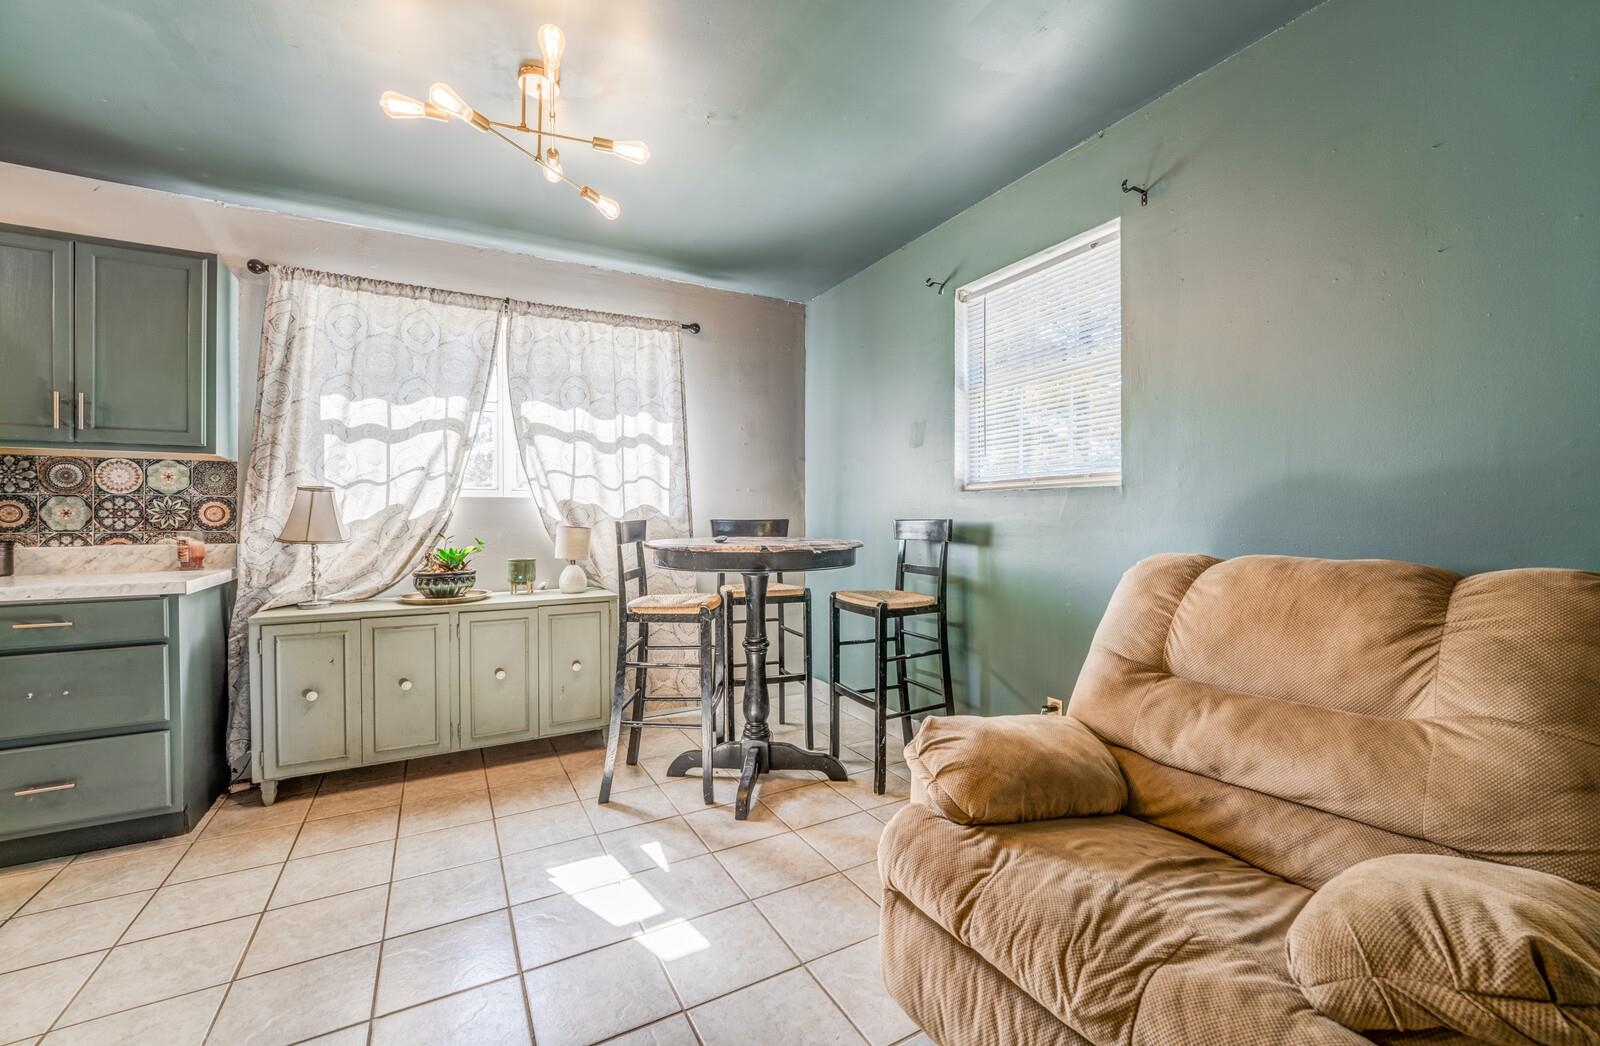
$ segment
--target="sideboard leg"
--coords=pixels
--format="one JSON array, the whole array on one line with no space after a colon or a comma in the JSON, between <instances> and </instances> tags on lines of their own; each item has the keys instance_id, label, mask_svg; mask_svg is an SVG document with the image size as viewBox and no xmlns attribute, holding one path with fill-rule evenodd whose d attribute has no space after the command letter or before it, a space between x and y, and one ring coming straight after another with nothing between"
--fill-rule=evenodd
<instances>
[{"instance_id":1,"label":"sideboard leg","mask_svg":"<svg viewBox=\"0 0 1600 1046\"><path fill-rule=\"evenodd\" d=\"M261 794L262 802L264 806L271 806L276 800L278 788L278 781L274 780L262 780L259 785Z\"/></svg>"}]
</instances>

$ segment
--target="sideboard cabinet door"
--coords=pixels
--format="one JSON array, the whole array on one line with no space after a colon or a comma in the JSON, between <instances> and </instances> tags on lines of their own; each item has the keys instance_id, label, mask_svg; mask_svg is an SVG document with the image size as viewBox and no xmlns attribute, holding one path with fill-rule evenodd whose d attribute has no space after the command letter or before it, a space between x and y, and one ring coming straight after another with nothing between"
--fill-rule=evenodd
<instances>
[{"instance_id":1,"label":"sideboard cabinet door","mask_svg":"<svg viewBox=\"0 0 1600 1046\"><path fill-rule=\"evenodd\" d=\"M306 623L269 626L261 630L262 710L265 732L263 752L270 777L277 778L361 765L359 628L355 623Z\"/></svg>"},{"instance_id":2,"label":"sideboard cabinet door","mask_svg":"<svg viewBox=\"0 0 1600 1046\"><path fill-rule=\"evenodd\" d=\"M451 750L450 617L447 613L371 619L361 621L364 670L362 688L363 752L368 763L436 754Z\"/></svg>"},{"instance_id":3,"label":"sideboard cabinet door","mask_svg":"<svg viewBox=\"0 0 1600 1046\"><path fill-rule=\"evenodd\" d=\"M538 691L538 616L535 610L464 612L459 615L459 686L461 713L460 747L467 748L525 740L538 735L537 699Z\"/></svg>"},{"instance_id":4,"label":"sideboard cabinet door","mask_svg":"<svg viewBox=\"0 0 1600 1046\"><path fill-rule=\"evenodd\" d=\"M609 647L613 642L607 604L588 603L541 610L541 631L544 678L540 696L540 733L547 735L604 727L609 720L609 696L613 685Z\"/></svg>"},{"instance_id":5,"label":"sideboard cabinet door","mask_svg":"<svg viewBox=\"0 0 1600 1046\"><path fill-rule=\"evenodd\" d=\"M71 242L64 240L0 229L0 374L0 441L30 444L72 442L73 435L71 407L72 387L71 358Z\"/></svg>"}]
</instances>

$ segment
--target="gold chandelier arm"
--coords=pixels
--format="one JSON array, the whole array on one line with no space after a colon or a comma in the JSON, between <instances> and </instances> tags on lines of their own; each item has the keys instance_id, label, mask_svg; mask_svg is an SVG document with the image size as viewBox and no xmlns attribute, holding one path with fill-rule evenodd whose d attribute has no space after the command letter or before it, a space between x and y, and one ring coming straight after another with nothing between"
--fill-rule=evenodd
<instances>
[{"instance_id":1,"label":"gold chandelier arm","mask_svg":"<svg viewBox=\"0 0 1600 1046\"><path fill-rule=\"evenodd\" d=\"M531 159L545 171L555 175L563 182L575 189L581 190L581 186L563 172L551 166L540 157L526 149L511 138L492 127L488 130L498 138ZM507 126L502 124L497 126Z\"/></svg>"}]
</instances>

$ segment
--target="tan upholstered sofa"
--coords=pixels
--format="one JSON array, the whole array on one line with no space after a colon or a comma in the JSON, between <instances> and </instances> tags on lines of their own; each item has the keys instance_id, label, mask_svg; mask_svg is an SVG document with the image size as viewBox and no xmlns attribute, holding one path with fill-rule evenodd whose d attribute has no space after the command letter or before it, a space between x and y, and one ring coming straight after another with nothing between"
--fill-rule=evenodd
<instances>
[{"instance_id":1,"label":"tan upholstered sofa","mask_svg":"<svg viewBox=\"0 0 1600 1046\"><path fill-rule=\"evenodd\" d=\"M1600 1043L1600 575L1567 570L1517 570L1471 576L1397 562L1161 555L1133 566L1114 594L1064 717L930 718L906 750L914 799L889 824L881 840L883 976L897 1000L941 1045L1064 1043L1129 1044Z\"/></svg>"}]
</instances>

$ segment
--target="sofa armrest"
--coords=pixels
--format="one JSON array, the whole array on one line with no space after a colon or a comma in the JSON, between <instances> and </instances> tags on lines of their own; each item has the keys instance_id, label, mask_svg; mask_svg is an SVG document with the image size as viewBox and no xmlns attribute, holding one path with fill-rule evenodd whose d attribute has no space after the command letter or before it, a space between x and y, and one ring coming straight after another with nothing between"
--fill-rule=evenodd
<instances>
[{"instance_id":1,"label":"sofa armrest","mask_svg":"<svg viewBox=\"0 0 1600 1046\"><path fill-rule=\"evenodd\" d=\"M1600 1040L1600 893L1562 878L1534 870L1457 857L1407 854L1375 858L1350 867L1323 885L1297 916L1286 938L1290 973L1310 1002L1329 1017L1357 1032L1418 1031L1446 1028L1489 1043L1589 1044Z\"/></svg>"},{"instance_id":2,"label":"sofa armrest","mask_svg":"<svg viewBox=\"0 0 1600 1046\"><path fill-rule=\"evenodd\" d=\"M927 718L904 753L913 775L912 798L946 819L959 824L995 824L1116 813L1127 801L1127 788L1121 769L1105 744L1087 727L1069 716L1020 715L1001 717L956 716Z\"/></svg>"}]
</instances>

